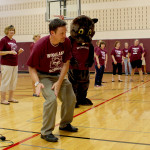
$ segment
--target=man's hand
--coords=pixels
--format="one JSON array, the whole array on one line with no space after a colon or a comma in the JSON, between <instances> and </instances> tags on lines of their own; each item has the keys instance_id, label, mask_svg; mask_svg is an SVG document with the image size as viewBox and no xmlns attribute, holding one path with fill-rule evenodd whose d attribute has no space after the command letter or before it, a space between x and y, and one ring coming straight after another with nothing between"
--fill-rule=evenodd
<instances>
[{"instance_id":1,"label":"man's hand","mask_svg":"<svg viewBox=\"0 0 150 150\"><path fill-rule=\"evenodd\" d=\"M44 88L44 85L41 83L39 83L36 88L36 92L37 96L39 96L42 88Z\"/></svg>"},{"instance_id":2,"label":"man's hand","mask_svg":"<svg viewBox=\"0 0 150 150\"><path fill-rule=\"evenodd\" d=\"M128 62L130 62L130 59L128 59Z\"/></svg>"},{"instance_id":3,"label":"man's hand","mask_svg":"<svg viewBox=\"0 0 150 150\"><path fill-rule=\"evenodd\" d=\"M16 55L17 53L17 52L13 50L8 53L11 54Z\"/></svg>"},{"instance_id":4,"label":"man's hand","mask_svg":"<svg viewBox=\"0 0 150 150\"><path fill-rule=\"evenodd\" d=\"M99 63L98 66L99 70L101 66L100 65Z\"/></svg>"},{"instance_id":5,"label":"man's hand","mask_svg":"<svg viewBox=\"0 0 150 150\"><path fill-rule=\"evenodd\" d=\"M54 90L55 95L57 98L60 90L61 85L60 83L60 81L59 83L58 81L54 83L51 89Z\"/></svg>"}]
</instances>

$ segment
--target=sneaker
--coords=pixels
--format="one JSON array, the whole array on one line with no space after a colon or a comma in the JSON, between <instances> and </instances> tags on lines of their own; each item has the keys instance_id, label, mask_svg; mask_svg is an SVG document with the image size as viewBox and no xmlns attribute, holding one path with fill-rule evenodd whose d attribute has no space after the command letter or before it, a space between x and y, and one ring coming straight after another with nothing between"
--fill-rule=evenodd
<instances>
[{"instance_id":1,"label":"sneaker","mask_svg":"<svg viewBox=\"0 0 150 150\"><path fill-rule=\"evenodd\" d=\"M123 82L123 80L118 80L118 82Z\"/></svg>"},{"instance_id":2,"label":"sneaker","mask_svg":"<svg viewBox=\"0 0 150 150\"><path fill-rule=\"evenodd\" d=\"M62 128L63 127L59 127L59 130L62 130L72 132L77 132L78 130L79 129L74 127L70 124L67 124L66 127Z\"/></svg>"},{"instance_id":3,"label":"sneaker","mask_svg":"<svg viewBox=\"0 0 150 150\"><path fill-rule=\"evenodd\" d=\"M49 142L57 142L58 140L59 139L52 134L46 135L42 135L41 133L41 138Z\"/></svg>"},{"instance_id":4,"label":"sneaker","mask_svg":"<svg viewBox=\"0 0 150 150\"><path fill-rule=\"evenodd\" d=\"M133 82L133 79L130 79L130 82Z\"/></svg>"},{"instance_id":5,"label":"sneaker","mask_svg":"<svg viewBox=\"0 0 150 150\"><path fill-rule=\"evenodd\" d=\"M101 85L95 85L95 87L101 87Z\"/></svg>"},{"instance_id":6,"label":"sneaker","mask_svg":"<svg viewBox=\"0 0 150 150\"><path fill-rule=\"evenodd\" d=\"M41 97L36 94L33 94L33 97Z\"/></svg>"}]
</instances>

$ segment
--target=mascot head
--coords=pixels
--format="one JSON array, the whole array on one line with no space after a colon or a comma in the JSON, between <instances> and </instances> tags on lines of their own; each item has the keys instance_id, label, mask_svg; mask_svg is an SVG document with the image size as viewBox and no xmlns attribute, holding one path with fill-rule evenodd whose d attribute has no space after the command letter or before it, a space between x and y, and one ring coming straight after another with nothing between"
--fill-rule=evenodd
<instances>
[{"instance_id":1,"label":"mascot head","mask_svg":"<svg viewBox=\"0 0 150 150\"><path fill-rule=\"evenodd\" d=\"M92 37L94 36L95 32L94 27L95 25L94 24L99 20L95 18L96 19L92 19L89 17L84 15L80 15L82 16L79 16L72 21L70 31L71 37L78 43L83 45L88 44L92 41Z\"/></svg>"}]
</instances>

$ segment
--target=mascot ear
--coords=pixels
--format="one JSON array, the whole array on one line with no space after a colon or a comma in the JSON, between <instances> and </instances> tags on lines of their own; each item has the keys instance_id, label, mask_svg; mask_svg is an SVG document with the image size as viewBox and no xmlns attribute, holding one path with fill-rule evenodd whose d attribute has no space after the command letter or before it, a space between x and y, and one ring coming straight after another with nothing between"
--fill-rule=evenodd
<instances>
[{"instance_id":1,"label":"mascot ear","mask_svg":"<svg viewBox=\"0 0 150 150\"><path fill-rule=\"evenodd\" d=\"M98 21L98 19L96 18L94 18L92 19L94 23L97 23Z\"/></svg>"}]
</instances>

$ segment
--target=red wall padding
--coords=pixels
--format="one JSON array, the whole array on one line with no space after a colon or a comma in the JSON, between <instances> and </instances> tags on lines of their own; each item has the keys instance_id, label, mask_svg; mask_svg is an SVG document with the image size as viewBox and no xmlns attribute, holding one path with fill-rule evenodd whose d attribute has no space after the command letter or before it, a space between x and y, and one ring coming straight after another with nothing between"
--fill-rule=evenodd
<instances>
[{"instance_id":1,"label":"red wall padding","mask_svg":"<svg viewBox=\"0 0 150 150\"><path fill-rule=\"evenodd\" d=\"M28 66L26 64L30 54L30 46L32 42L25 42L23 43L17 43L18 48L23 48L24 50L24 52L23 53L19 55L18 60L18 67L19 71L28 71Z\"/></svg>"},{"instance_id":2,"label":"red wall padding","mask_svg":"<svg viewBox=\"0 0 150 150\"><path fill-rule=\"evenodd\" d=\"M25 50L24 53L22 53L19 57L19 71L28 71L28 68L26 64L27 61L30 53L30 46L31 42L25 42L23 43L17 43L17 44L19 48L23 48ZM114 44L116 40L104 40L106 43L108 54L108 62L107 67L105 71L106 72L112 72L112 63L111 54L110 56L111 51L114 47ZM146 64L147 62L147 71L150 72L150 64L149 66L150 62L149 60L150 58L150 52L149 47L150 47L149 45L150 39L140 39L139 38L140 42L144 43L144 46L147 51ZM133 45L134 39L123 39L119 40L121 43L121 47L123 50L124 46L124 43L127 42L128 42L130 46ZM93 40L93 45L96 46L96 40ZM95 70L93 64L93 67L89 70L93 71ZM123 73L124 71L124 66L123 68Z\"/></svg>"}]
</instances>

